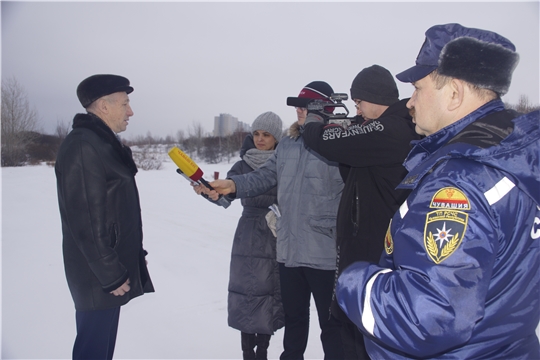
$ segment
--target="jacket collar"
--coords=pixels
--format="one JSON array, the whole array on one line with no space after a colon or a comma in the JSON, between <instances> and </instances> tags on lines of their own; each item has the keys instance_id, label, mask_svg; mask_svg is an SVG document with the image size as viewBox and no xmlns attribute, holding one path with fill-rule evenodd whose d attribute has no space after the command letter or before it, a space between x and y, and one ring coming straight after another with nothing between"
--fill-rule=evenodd
<instances>
[{"instance_id":1,"label":"jacket collar","mask_svg":"<svg viewBox=\"0 0 540 360\"><path fill-rule=\"evenodd\" d=\"M404 165L409 172L407 176L402 182L400 187L410 188L414 188L420 179L438 162L444 158L448 158L449 151L440 152L439 150L467 126L478 119L492 113L504 110L504 103L499 99L487 103L481 107L457 121L433 134L430 135L420 140L412 141L413 147L404 163ZM453 144L452 147L460 148L468 146L461 144Z\"/></svg>"},{"instance_id":2,"label":"jacket collar","mask_svg":"<svg viewBox=\"0 0 540 360\"><path fill-rule=\"evenodd\" d=\"M411 98L406 98L399 101L392 105L390 105L380 117L380 118L388 116L396 115L400 117L405 118L412 120L411 116L409 114L409 110L406 106L406 105L410 99Z\"/></svg>"},{"instance_id":3,"label":"jacket collar","mask_svg":"<svg viewBox=\"0 0 540 360\"><path fill-rule=\"evenodd\" d=\"M90 130L97 134L103 141L111 145L121 158L123 163L129 168L133 175L137 174L138 169L133 159L131 149L120 142L119 138L117 136L104 121L93 113L88 113L86 114L76 114L73 120L73 129L80 128L85 128Z\"/></svg>"}]
</instances>

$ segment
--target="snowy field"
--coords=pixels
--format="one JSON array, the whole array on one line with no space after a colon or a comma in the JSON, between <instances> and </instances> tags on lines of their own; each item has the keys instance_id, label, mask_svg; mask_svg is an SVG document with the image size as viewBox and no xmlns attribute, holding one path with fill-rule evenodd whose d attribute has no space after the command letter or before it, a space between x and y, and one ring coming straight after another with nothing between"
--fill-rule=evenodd
<instances>
[{"instance_id":1,"label":"snowy field","mask_svg":"<svg viewBox=\"0 0 540 360\"><path fill-rule=\"evenodd\" d=\"M145 171L140 170L136 177L141 200L145 247L148 251L149 270L157 292L134 299L121 309L115 359L241 359L240 332L227 326L227 292L230 252L233 236L242 208L237 200L227 210L214 205L194 193L187 181L175 172L176 166L168 160L161 170ZM75 334L74 308L64 276L61 248L61 228L57 202L54 168L45 165L14 168L2 168L2 288L1 359L69 359ZM310 337L305 359L323 359L315 307L312 301ZM229 164L199 164L208 180L218 170L222 179L234 161ZM282 349L283 328L272 337L269 350L269 359L278 359Z\"/></svg>"},{"instance_id":2,"label":"snowy field","mask_svg":"<svg viewBox=\"0 0 540 360\"><path fill-rule=\"evenodd\" d=\"M134 299L122 308L115 355L115 359L241 359L240 332L227 326L227 291L230 253L233 235L242 207L237 200L227 210L214 205L194 193L187 181L177 174L173 162L167 161L161 170L145 171L140 170L136 177L141 200L145 247L148 251L149 270L157 292ZM69 359L75 334L74 308L64 276L61 248L61 228L57 201L54 168L46 165L2 169L2 359ZM319 339L317 313L312 302L311 311L311 327L306 359L323 359L323 354ZM272 338L268 358L277 359L282 351L283 329L279 329ZM222 179L234 161L229 164L208 165L199 163L207 179L218 170Z\"/></svg>"}]
</instances>

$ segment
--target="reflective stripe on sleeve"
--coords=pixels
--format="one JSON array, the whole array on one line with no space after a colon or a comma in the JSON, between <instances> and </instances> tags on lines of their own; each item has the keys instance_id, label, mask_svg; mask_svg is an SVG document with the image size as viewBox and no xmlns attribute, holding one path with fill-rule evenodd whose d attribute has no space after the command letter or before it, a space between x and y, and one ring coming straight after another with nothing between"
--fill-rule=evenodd
<instances>
[{"instance_id":1,"label":"reflective stripe on sleeve","mask_svg":"<svg viewBox=\"0 0 540 360\"><path fill-rule=\"evenodd\" d=\"M506 177L503 178L489 190L484 193L484 195L490 205L494 204L503 198L511 189L515 187L515 184Z\"/></svg>"},{"instance_id":2,"label":"reflective stripe on sleeve","mask_svg":"<svg viewBox=\"0 0 540 360\"><path fill-rule=\"evenodd\" d=\"M372 287L377 277L380 275L391 271L391 269L383 269L372 276L366 285L366 293L365 297L362 318L362 323L366 330L372 335L374 331L375 321L372 310L371 305L371 295Z\"/></svg>"},{"instance_id":3,"label":"reflective stripe on sleeve","mask_svg":"<svg viewBox=\"0 0 540 360\"><path fill-rule=\"evenodd\" d=\"M406 199L405 202L400 206L399 211L402 220L407 213L409 209L408 210L408 205Z\"/></svg>"}]
</instances>

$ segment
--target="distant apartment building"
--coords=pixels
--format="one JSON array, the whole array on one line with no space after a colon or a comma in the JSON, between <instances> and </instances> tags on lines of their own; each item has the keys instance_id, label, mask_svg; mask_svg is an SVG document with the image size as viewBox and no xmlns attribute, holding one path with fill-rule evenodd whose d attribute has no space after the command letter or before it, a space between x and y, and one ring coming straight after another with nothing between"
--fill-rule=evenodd
<instances>
[{"instance_id":1,"label":"distant apartment building","mask_svg":"<svg viewBox=\"0 0 540 360\"><path fill-rule=\"evenodd\" d=\"M213 132L214 136L219 137L224 137L232 134L237 131L250 131L250 126L242 122L239 122L237 118L229 114L223 114L223 113L218 116L215 116L214 121L214 128Z\"/></svg>"}]
</instances>

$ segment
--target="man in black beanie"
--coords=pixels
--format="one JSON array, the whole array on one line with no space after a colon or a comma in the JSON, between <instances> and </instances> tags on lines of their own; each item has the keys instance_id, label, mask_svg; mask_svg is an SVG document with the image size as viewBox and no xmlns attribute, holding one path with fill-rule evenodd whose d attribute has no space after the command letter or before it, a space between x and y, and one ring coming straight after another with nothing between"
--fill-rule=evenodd
<instances>
[{"instance_id":1,"label":"man in black beanie","mask_svg":"<svg viewBox=\"0 0 540 360\"><path fill-rule=\"evenodd\" d=\"M58 197L62 226L64 267L69 288L75 305L77 333L72 355L74 359L112 359L116 339L120 308L132 299L145 293L154 291L147 269L142 241L142 224L139 198L134 176L137 172L137 167L133 160L131 150L120 142L116 134L125 130L129 119L133 115L127 95L133 91L128 79L115 75L93 75L82 81L77 88L77 95L82 106L86 109L88 113L75 115L72 130L60 146L55 166Z\"/></svg>"},{"instance_id":2,"label":"man in black beanie","mask_svg":"<svg viewBox=\"0 0 540 360\"><path fill-rule=\"evenodd\" d=\"M406 171L402 164L410 148L410 142L421 137L416 134L406 105L407 99L400 101L396 83L388 70L378 65L373 65L362 70L354 79L351 88L351 97L357 106L357 116L354 124L345 129L335 124L324 124L322 118L315 114L308 114L303 135L306 145L330 161L338 162L345 184L338 211L337 224L337 244L338 258L337 275L356 260L378 261L384 248L384 235L391 217L407 197L409 191L395 189L405 176ZM346 359L369 359L365 350L363 336L337 305L334 295L331 310L332 315L342 321L342 338Z\"/></svg>"},{"instance_id":3,"label":"man in black beanie","mask_svg":"<svg viewBox=\"0 0 540 360\"><path fill-rule=\"evenodd\" d=\"M381 66L377 65L373 65L359 72L353 81L351 88L351 98L355 103L357 110L357 115L361 116L366 120L371 120L379 118L385 112L389 106L393 105L399 102L399 93L395 82L389 71Z\"/></svg>"},{"instance_id":4,"label":"man in black beanie","mask_svg":"<svg viewBox=\"0 0 540 360\"><path fill-rule=\"evenodd\" d=\"M412 83L414 91L407 105L411 109L417 132L426 136L415 143L404 164L409 172L398 188L412 191L393 217L384 238L385 250L379 261L359 261L348 267L339 277L336 288L337 303L365 336L366 348L372 359L540 359L540 346L535 330L540 320L540 160L540 114L538 110L524 115L506 109L501 98L508 90L519 57L511 41L494 32L450 23L429 28L414 66L398 74L398 80Z\"/></svg>"}]
</instances>

